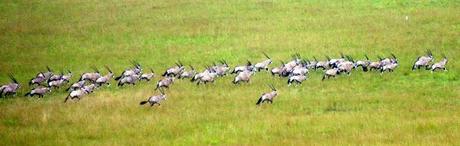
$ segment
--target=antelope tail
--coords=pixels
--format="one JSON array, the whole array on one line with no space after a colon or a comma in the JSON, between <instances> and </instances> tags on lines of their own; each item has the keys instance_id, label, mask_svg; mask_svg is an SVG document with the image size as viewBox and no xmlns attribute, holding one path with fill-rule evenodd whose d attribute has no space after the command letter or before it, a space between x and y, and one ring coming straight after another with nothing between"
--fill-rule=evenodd
<instances>
[{"instance_id":1,"label":"antelope tail","mask_svg":"<svg viewBox=\"0 0 460 146\"><path fill-rule=\"evenodd\" d=\"M67 101L70 97L70 95L69 95L65 98L64 103L66 103Z\"/></svg>"},{"instance_id":2,"label":"antelope tail","mask_svg":"<svg viewBox=\"0 0 460 146\"><path fill-rule=\"evenodd\" d=\"M31 93L29 92L24 95L25 96L31 96Z\"/></svg>"},{"instance_id":3,"label":"antelope tail","mask_svg":"<svg viewBox=\"0 0 460 146\"><path fill-rule=\"evenodd\" d=\"M262 102L262 97L260 97L256 104L256 105L260 105Z\"/></svg>"},{"instance_id":4,"label":"antelope tail","mask_svg":"<svg viewBox=\"0 0 460 146\"><path fill-rule=\"evenodd\" d=\"M149 102L147 101L142 101L141 100L140 105L143 105Z\"/></svg>"},{"instance_id":5,"label":"antelope tail","mask_svg":"<svg viewBox=\"0 0 460 146\"><path fill-rule=\"evenodd\" d=\"M164 77L168 74L166 70L162 75Z\"/></svg>"},{"instance_id":6,"label":"antelope tail","mask_svg":"<svg viewBox=\"0 0 460 146\"><path fill-rule=\"evenodd\" d=\"M322 81L325 80L326 76L325 74L322 79Z\"/></svg>"},{"instance_id":7,"label":"antelope tail","mask_svg":"<svg viewBox=\"0 0 460 146\"><path fill-rule=\"evenodd\" d=\"M120 76L116 77L115 78L116 81L120 80L122 76L121 74Z\"/></svg>"}]
</instances>

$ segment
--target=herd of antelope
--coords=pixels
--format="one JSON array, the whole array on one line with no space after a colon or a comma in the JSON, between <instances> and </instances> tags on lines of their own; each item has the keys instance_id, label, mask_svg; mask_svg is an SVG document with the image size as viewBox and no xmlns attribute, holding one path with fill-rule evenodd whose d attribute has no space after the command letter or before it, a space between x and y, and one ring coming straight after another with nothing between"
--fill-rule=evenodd
<instances>
[{"instance_id":1,"label":"herd of antelope","mask_svg":"<svg viewBox=\"0 0 460 146\"><path fill-rule=\"evenodd\" d=\"M265 71L269 71L273 76L286 77L288 86L294 83L300 84L307 79L310 70L324 70L323 80L342 74L350 75L353 69L357 70L359 69L365 72L370 71L379 71L382 75L385 71L392 72L398 67L398 58L391 52L391 56L383 58L378 55L378 60L371 61L366 54L364 60L355 60L350 56L341 53L339 58L331 58L327 55L325 60L319 60L315 57L311 60L301 58L300 54L295 54L289 62L283 63L278 67L268 68L272 64L272 60L267 54L263 53L266 59L258 63L254 64L248 60L245 64L234 67L232 70L225 60L220 60L218 64L214 63L212 66L208 66L201 72L197 72L192 65L188 70L179 60L174 66L167 69L162 75L163 77L156 84L155 90L159 89L162 94L151 96L147 100L139 102L142 105L148 103L152 106L156 104L160 105L161 101L167 99L163 88L168 88L174 83L175 79L189 79L198 85L201 84L213 83L218 77L222 77L232 73L236 75L231 83L238 84L250 82L251 77L257 72ZM112 79L118 82L117 86L123 86L129 84L134 85L139 82L144 81L150 81L155 77L155 73L151 68L149 73L144 73L141 65L137 62L133 61L133 67L128 68L116 77L113 71L107 66L105 66L108 72L105 76L97 68L93 67L94 71L81 74L80 79L76 82L72 84L66 89L69 93L64 102L69 100L78 101L84 96L105 85L109 86ZM34 88L24 96L37 96L41 98L46 94L69 83L73 75L71 71L65 74L62 72L59 74L54 73L49 66L45 72L40 72L33 78L29 82L29 86ZM413 65L412 70L420 69L422 67L433 72L437 70L442 70L446 71L447 58L444 54L442 59L438 62L434 63L434 58L431 51L427 51L426 55L419 56ZM9 76L12 82L0 87L0 97L7 96L15 96L17 91L21 87L17 80L10 74ZM274 98L278 95L276 88L272 85L269 85L272 91L262 94L257 101L257 106L266 101L272 103Z\"/></svg>"}]
</instances>

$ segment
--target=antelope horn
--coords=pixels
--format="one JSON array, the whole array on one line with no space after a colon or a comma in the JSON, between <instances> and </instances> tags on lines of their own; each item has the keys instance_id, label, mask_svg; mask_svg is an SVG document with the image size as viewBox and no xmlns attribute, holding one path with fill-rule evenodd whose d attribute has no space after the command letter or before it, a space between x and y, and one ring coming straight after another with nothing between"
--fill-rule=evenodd
<instances>
[{"instance_id":1,"label":"antelope horn","mask_svg":"<svg viewBox=\"0 0 460 146\"><path fill-rule=\"evenodd\" d=\"M18 82L12 74L10 74L8 75L11 80L15 83L19 83Z\"/></svg>"},{"instance_id":2,"label":"antelope horn","mask_svg":"<svg viewBox=\"0 0 460 146\"><path fill-rule=\"evenodd\" d=\"M391 55L394 59L398 59L397 58L392 52Z\"/></svg>"},{"instance_id":3,"label":"antelope horn","mask_svg":"<svg viewBox=\"0 0 460 146\"><path fill-rule=\"evenodd\" d=\"M267 85L273 90L276 91L276 88L271 84Z\"/></svg>"},{"instance_id":4,"label":"antelope horn","mask_svg":"<svg viewBox=\"0 0 460 146\"><path fill-rule=\"evenodd\" d=\"M442 57L447 59L446 55L444 53L440 54L442 55Z\"/></svg>"},{"instance_id":5,"label":"antelope horn","mask_svg":"<svg viewBox=\"0 0 460 146\"><path fill-rule=\"evenodd\" d=\"M46 66L47 70L50 72L52 72L51 68L48 66Z\"/></svg>"},{"instance_id":6,"label":"antelope horn","mask_svg":"<svg viewBox=\"0 0 460 146\"><path fill-rule=\"evenodd\" d=\"M111 69L106 65L105 64L105 68L111 73L113 73Z\"/></svg>"},{"instance_id":7,"label":"antelope horn","mask_svg":"<svg viewBox=\"0 0 460 146\"><path fill-rule=\"evenodd\" d=\"M366 54L364 55L367 60L369 60L368 56Z\"/></svg>"},{"instance_id":8,"label":"antelope horn","mask_svg":"<svg viewBox=\"0 0 460 146\"><path fill-rule=\"evenodd\" d=\"M427 53L428 55L432 55L432 51L429 49L428 48Z\"/></svg>"},{"instance_id":9,"label":"antelope horn","mask_svg":"<svg viewBox=\"0 0 460 146\"><path fill-rule=\"evenodd\" d=\"M271 59L264 51L263 54L266 58Z\"/></svg>"}]
</instances>

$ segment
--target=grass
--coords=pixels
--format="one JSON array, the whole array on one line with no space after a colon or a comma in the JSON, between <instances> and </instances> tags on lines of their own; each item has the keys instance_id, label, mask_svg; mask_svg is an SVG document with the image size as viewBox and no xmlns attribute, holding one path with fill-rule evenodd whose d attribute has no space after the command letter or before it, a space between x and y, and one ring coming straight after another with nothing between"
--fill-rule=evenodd
<instances>
[{"instance_id":1,"label":"grass","mask_svg":"<svg viewBox=\"0 0 460 146\"><path fill-rule=\"evenodd\" d=\"M459 2L446 0L398 1L383 0L319 1L263 1L201 1L197 0L155 1L136 0L124 1L74 1L66 0L44 1L4 0L0 6L0 83L8 83L7 73L13 73L23 85L20 95L31 89L25 83L48 64L57 71L69 69L78 74L91 70L90 66L110 65L117 74L130 65L130 60L137 60L146 68L153 68L158 74L178 60L201 69L219 59L227 59L231 65L243 64L247 59L258 61L264 59L262 52L267 52L275 61L272 66L279 65L280 60L288 60L290 55L297 52L306 57L316 56L321 59L326 53L336 57L341 52L361 59L365 53L372 58L395 53L399 58L401 64L395 72L386 74L353 72L351 76L344 76L321 82L321 72L312 72L302 86L286 87L286 79L272 77L267 73L256 73L251 83L237 86L231 84L232 76L221 78L213 85L197 86L184 79L177 82L167 91L168 99L159 107L150 108L138 106L140 101L155 93L154 88L155 81L134 86L121 88L114 86L103 88L75 103L62 104L66 94L62 89L54 92L42 99L18 97L0 99L0 143L7 145L210 145L218 144L239 145L453 145L459 144L460 100L459 62L453 60L460 58L459 50L460 40ZM410 67L416 57L428 49L432 49L437 59L444 53L451 59L448 65L449 71L431 74L427 71L411 71ZM273 104L256 107L255 102L260 94L269 90L266 83L273 83L279 90L280 94Z\"/></svg>"}]
</instances>

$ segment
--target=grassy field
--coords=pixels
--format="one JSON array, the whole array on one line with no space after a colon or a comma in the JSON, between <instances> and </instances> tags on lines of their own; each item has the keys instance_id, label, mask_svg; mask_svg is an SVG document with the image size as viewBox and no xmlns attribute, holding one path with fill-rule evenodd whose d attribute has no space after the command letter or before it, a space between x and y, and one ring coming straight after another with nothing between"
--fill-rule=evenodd
<instances>
[{"instance_id":1,"label":"grassy field","mask_svg":"<svg viewBox=\"0 0 460 146\"><path fill-rule=\"evenodd\" d=\"M272 145L301 145L458 145L460 141L460 63L454 59L460 59L460 2L456 0L406 0L396 1L374 0L324 1L320 0L302 1L295 0L281 1L268 0L234 1L163 0L159 1L133 0L94 1L90 0L56 0L50 1L28 0L3 0L0 5L0 83L9 83L7 73L12 73L23 83L18 97L0 99L0 144L5 145L209 145L217 144ZM143 107L138 105L140 101L156 93L153 89L156 81L120 88L113 85L99 90L76 103L62 103L67 93L61 88L42 99L22 97L31 88L25 83L48 65L57 71L70 69L77 74L91 70L90 66L102 67L108 64L117 74L130 65L130 60L138 60L145 69L152 68L159 74L178 60L201 69L219 59L226 59L232 65L243 64L246 60L259 61L264 59L262 52L267 52L275 61L271 67L280 65L280 60L289 60L292 53L299 53L304 57L338 56L340 51L361 59L365 53L375 60L377 55L388 56L391 52L399 56L400 66L395 72L381 75L376 72L363 73L355 70L351 75L321 82L322 71L312 72L303 85L287 87L285 79L274 77L264 72L255 75L251 83L236 86L231 83L233 76L222 77L214 84L198 86L186 80L179 80L167 91L168 99L159 107ZM449 72L410 71L410 67L416 57L427 49L432 49L437 60L443 52L451 59L448 65ZM278 88L280 94L272 105L255 106L255 102L261 93L268 91L267 83L272 83Z\"/></svg>"}]
</instances>

